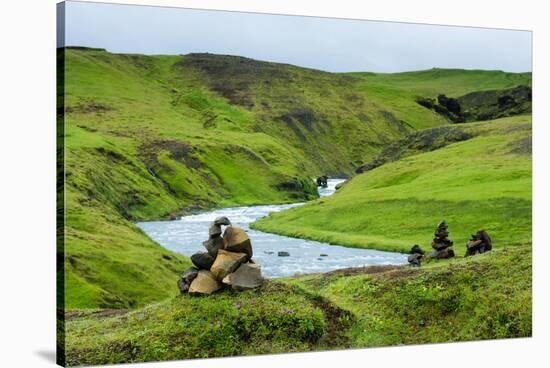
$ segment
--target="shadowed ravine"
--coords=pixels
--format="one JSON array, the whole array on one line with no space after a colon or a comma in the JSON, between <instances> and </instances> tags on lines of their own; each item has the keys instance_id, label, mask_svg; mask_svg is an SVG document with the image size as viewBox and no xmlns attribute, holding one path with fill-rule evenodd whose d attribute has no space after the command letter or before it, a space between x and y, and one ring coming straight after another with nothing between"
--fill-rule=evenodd
<instances>
[{"instance_id":1,"label":"shadowed ravine","mask_svg":"<svg viewBox=\"0 0 550 368\"><path fill-rule=\"evenodd\" d=\"M254 252L254 258L262 267L263 274L269 277L279 277L288 276L298 273L307 273L326 272L343 268L375 265L402 264L406 263L406 255L398 253L344 247L330 244L282 236L250 229L248 224L271 213L302 205L302 202L293 204L248 206L218 209L200 214L185 216L178 220L166 221L141 222L136 224L154 240L168 249L189 256L198 251L203 251L202 242L207 239L208 226L217 216L227 216L233 224L245 229L252 240ZM319 188L319 196L329 196L335 192L335 186L343 180L335 179L329 179L328 188ZM278 257L278 251L285 251L290 253L290 257Z\"/></svg>"}]
</instances>

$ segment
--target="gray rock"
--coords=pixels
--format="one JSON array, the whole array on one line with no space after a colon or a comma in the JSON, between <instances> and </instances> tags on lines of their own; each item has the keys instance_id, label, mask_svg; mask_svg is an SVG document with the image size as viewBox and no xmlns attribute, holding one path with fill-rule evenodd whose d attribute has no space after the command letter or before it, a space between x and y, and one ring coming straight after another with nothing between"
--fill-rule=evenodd
<instances>
[{"instance_id":1,"label":"gray rock","mask_svg":"<svg viewBox=\"0 0 550 368\"><path fill-rule=\"evenodd\" d=\"M264 279L261 274L261 267L257 264L247 263L240 265L238 269L234 272L228 275L223 279L223 283L230 285L235 290L239 291L256 288L262 285Z\"/></svg>"},{"instance_id":2,"label":"gray rock","mask_svg":"<svg viewBox=\"0 0 550 368\"><path fill-rule=\"evenodd\" d=\"M218 237L210 238L209 240L205 241L202 243L203 245L211 256L215 258L216 257L219 250L222 249L224 245L223 240L219 235Z\"/></svg>"},{"instance_id":3,"label":"gray rock","mask_svg":"<svg viewBox=\"0 0 550 368\"><path fill-rule=\"evenodd\" d=\"M196 277L198 274L199 270L193 267L191 267L181 274L179 279L177 283L179 289L182 294L187 292L192 282Z\"/></svg>"},{"instance_id":4,"label":"gray rock","mask_svg":"<svg viewBox=\"0 0 550 368\"><path fill-rule=\"evenodd\" d=\"M217 225L224 225L228 226L232 224L231 223L229 219L225 216L220 216L222 217L218 217L214 220L214 224Z\"/></svg>"},{"instance_id":5,"label":"gray rock","mask_svg":"<svg viewBox=\"0 0 550 368\"><path fill-rule=\"evenodd\" d=\"M321 257L328 257L328 254L321 253L320 256Z\"/></svg>"},{"instance_id":6,"label":"gray rock","mask_svg":"<svg viewBox=\"0 0 550 368\"><path fill-rule=\"evenodd\" d=\"M211 238L219 236L223 233L222 232L221 226L213 223L213 224L210 225L209 230L209 237Z\"/></svg>"},{"instance_id":7,"label":"gray rock","mask_svg":"<svg viewBox=\"0 0 550 368\"><path fill-rule=\"evenodd\" d=\"M290 256L290 253L285 251L279 251L278 254L279 257L286 257Z\"/></svg>"}]
</instances>

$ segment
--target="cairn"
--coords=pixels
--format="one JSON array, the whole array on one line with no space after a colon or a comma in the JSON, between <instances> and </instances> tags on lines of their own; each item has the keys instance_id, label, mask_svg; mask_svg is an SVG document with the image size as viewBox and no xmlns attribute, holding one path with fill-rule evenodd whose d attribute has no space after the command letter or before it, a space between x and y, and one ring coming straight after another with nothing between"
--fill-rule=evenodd
<instances>
[{"instance_id":1,"label":"cairn","mask_svg":"<svg viewBox=\"0 0 550 368\"><path fill-rule=\"evenodd\" d=\"M250 239L244 230L232 225L229 219L225 216L216 218L209 228L209 239L202 243L208 252L197 252L190 257L194 266L182 273L177 283L181 293L188 293L198 295L208 295L222 289L227 285L238 291L260 287L262 283L261 267L253 262L252 257L253 253ZM222 226L226 227L222 237Z\"/></svg>"},{"instance_id":2,"label":"cairn","mask_svg":"<svg viewBox=\"0 0 550 368\"><path fill-rule=\"evenodd\" d=\"M435 232L435 236L432 242L432 247L434 250L427 257L438 259L444 259L454 257L454 250L452 249L453 241L447 238L449 234L447 225L444 219L438 225Z\"/></svg>"},{"instance_id":3,"label":"cairn","mask_svg":"<svg viewBox=\"0 0 550 368\"><path fill-rule=\"evenodd\" d=\"M421 261L424 256L425 253L418 244L415 244L411 249L410 253L411 253L408 257L408 261L411 266L413 266L417 267L421 266Z\"/></svg>"},{"instance_id":4,"label":"cairn","mask_svg":"<svg viewBox=\"0 0 550 368\"><path fill-rule=\"evenodd\" d=\"M476 234L472 234L466 246L466 252L465 257L483 253L492 250L492 241L488 233L484 230L479 230Z\"/></svg>"}]
</instances>

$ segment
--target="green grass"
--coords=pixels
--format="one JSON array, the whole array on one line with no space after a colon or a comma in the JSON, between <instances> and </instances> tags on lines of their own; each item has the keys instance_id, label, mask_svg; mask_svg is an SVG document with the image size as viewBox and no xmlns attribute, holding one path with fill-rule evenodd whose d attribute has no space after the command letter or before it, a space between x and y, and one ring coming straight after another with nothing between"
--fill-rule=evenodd
<instances>
[{"instance_id":1,"label":"green grass","mask_svg":"<svg viewBox=\"0 0 550 368\"><path fill-rule=\"evenodd\" d=\"M156 360L169 360L263 353L305 351L321 345L327 347L330 342L322 340L323 335L339 321L328 321L322 308L311 297L298 293L293 293L291 288L280 283L268 282L259 290L234 294L228 291L203 298L184 295L116 317L102 319L94 318L94 311L79 313L78 318L67 321L67 365L91 365L113 363L125 363Z\"/></svg>"},{"instance_id":2,"label":"green grass","mask_svg":"<svg viewBox=\"0 0 550 368\"><path fill-rule=\"evenodd\" d=\"M520 246L465 259L457 259L450 261L434 261L417 270L408 267L376 274L357 273L299 277L289 282L293 285L327 298L338 307L352 312L356 319L346 334L354 348L408 344L416 344L532 336L532 304L531 253L530 246Z\"/></svg>"},{"instance_id":3,"label":"green grass","mask_svg":"<svg viewBox=\"0 0 550 368\"><path fill-rule=\"evenodd\" d=\"M453 127L469 134L473 137L430 152L403 151L400 159L354 177L333 196L317 200L300 207L272 214L254 223L253 227L260 230L355 247L370 248L407 252L414 243L429 249L433 232L439 220L444 219L449 223L450 237L461 252L471 234L482 228L489 232L496 248L531 242L531 189L532 181L530 145L531 137L531 124L529 116L495 120L491 122L466 124Z\"/></svg>"},{"instance_id":4,"label":"green grass","mask_svg":"<svg viewBox=\"0 0 550 368\"><path fill-rule=\"evenodd\" d=\"M375 269L302 276L266 282L260 290L237 293L226 291L207 297L194 297L183 295L130 312L120 311L118 315L103 317L96 311L80 311L68 317L66 324L66 361L68 365L84 365L183 359L382 346L531 336L531 256L530 245L500 250L467 259L433 261L418 269L405 266L376 273Z\"/></svg>"}]
</instances>

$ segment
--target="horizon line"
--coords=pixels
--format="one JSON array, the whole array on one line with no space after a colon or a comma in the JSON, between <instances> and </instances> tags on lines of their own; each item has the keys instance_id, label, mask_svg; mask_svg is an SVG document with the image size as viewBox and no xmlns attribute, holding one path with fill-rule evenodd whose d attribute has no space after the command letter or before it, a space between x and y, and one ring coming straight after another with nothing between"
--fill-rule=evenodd
<instances>
[{"instance_id":1,"label":"horizon line","mask_svg":"<svg viewBox=\"0 0 550 368\"><path fill-rule=\"evenodd\" d=\"M450 67L440 67L436 66L426 69L415 69L392 72L379 72L364 70L346 71L336 72L294 64L277 61L274 61L262 59L256 59L248 56L233 54L223 54L207 52L190 52L183 54L173 54L155 53L151 54L143 53L121 52L111 51L106 48L93 46L73 45L66 45L64 46L59 46L55 49L77 49L95 51L102 51L116 55L137 55L154 57L155 56L176 56L201 55L199 54L207 55L224 56L245 58L259 62L263 62L284 65L288 65L300 68L319 71L327 73L336 74L362 73L385 74L394 74L420 72L434 70L453 70L474 71L497 72L512 74L522 74L533 73L532 70L524 71L508 71L500 69L486 69L472 68Z\"/></svg>"}]
</instances>

